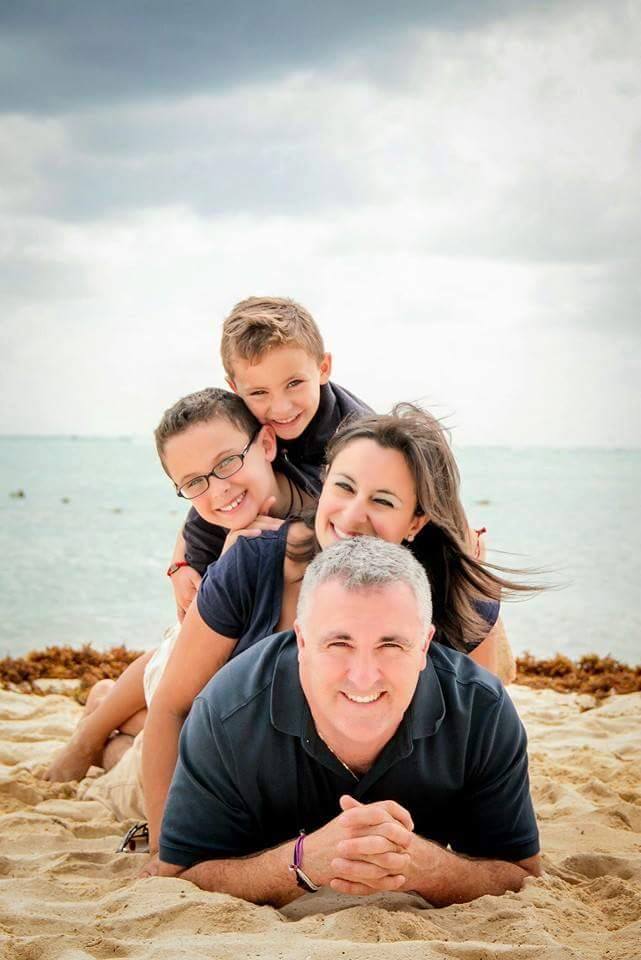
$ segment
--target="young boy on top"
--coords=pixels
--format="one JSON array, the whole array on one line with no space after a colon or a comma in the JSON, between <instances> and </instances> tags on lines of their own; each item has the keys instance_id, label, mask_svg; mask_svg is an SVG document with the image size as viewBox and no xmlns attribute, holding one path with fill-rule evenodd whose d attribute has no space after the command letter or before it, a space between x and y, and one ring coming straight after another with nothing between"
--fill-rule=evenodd
<instances>
[{"instance_id":1,"label":"young boy on top","mask_svg":"<svg viewBox=\"0 0 641 960\"><path fill-rule=\"evenodd\" d=\"M223 323L221 354L228 385L245 403L260 423L271 425L277 437L278 452L274 467L305 493L317 497L321 486L320 477L325 448L341 421L349 414L371 412L369 407L348 391L330 381L331 355L327 353L318 327L308 310L291 299L271 297L252 297L237 304ZM227 530L207 522L192 508L179 535L168 571L175 595L180 622L197 591L204 570L221 554ZM259 516L246 533L259 534L267 522ZM228 505L230 515L241 505L233 502Z\"/></svg>"}]
</instances>

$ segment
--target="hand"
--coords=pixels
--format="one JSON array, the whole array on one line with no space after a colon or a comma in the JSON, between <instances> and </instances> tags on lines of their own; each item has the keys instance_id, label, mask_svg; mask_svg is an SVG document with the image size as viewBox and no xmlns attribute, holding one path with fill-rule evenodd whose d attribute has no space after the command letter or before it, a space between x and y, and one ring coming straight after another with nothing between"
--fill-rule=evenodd
<instances>
[{"instance_id":1,"label":"hand","mask_svg":"<svg viewBox=\"0 0 641 960\"><path fill-rule=\"evenodd\" d=\"M269 516L269 511L273 506L276 500L275 496L269 496L261 506L258 514L250 526L239 530L230 530L225 540L221 554L221 557L232 546L240 536L247 537L259 537L264 530L278 530L282 525L285 520Z\"/></svg>"},{"instance_id":2,"label":"hand","mask_svg":"<svg viewBox=\"0 0 641 960\"><path fill-rule=\"evenodd\" d=\"M412 839L413 822L408 812L394 801L381 801L370 804L362 804L347 795L339 799L343 812L328 824L308 837L305 842L303 868L314 882L342 892L364 895L377 891L399 889L406 881L405 871L409 865L408 847Z\"/></svg>"},{"instance_id":3,"label":"hand","mask_svg":"<svg viewBox=\"0 0 641 960\"><path fill-rule=\"evenodd\" d=\"M335 890L354 895L367 895L377 891L398 889L403 886L410 863L409 849L413 835L413 823L409 812L394 801L385 801L368 805L362 804L346 794L340 800L343 811L350 811L350 828L355 835L340 842L337 847L338 856L331 863L336 876L329 885ZM378 823L374 822L380 813L371 807L382 807L384 816L391 818Z\"/></svg>"},{"instance_id":4,"label":"hand","mask_svg":"<svg viewBox=\"0 0 641 960\"><path fill-rule=\"evenodd\" d=\"M138 878L154 877L159 875L159 855L155 854L143 867L139 873Z\"/></svg>"},{"instance_id":5,"label":"hand","mask_svg":"<svg viewBox=\"0 0 641 960\"><path fill-rule=\"evenodd\" d=\"M170 578L175 597L178 620L182 624L186 613L198 590L202 578L198 572L191 567L180 567Z\"/></svg>"}]
</instances>

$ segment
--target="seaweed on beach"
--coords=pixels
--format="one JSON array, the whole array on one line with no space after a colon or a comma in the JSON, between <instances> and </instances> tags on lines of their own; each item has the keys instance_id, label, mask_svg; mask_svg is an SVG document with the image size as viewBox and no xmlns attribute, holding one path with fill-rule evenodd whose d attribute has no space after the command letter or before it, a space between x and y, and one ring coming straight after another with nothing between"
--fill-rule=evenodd
<instances>
[{"instance_id":1,"label":"seaweed on beach","mask_svg":"<svg viewBox=\"0 0 641 960\"><path fill-rule=\"evenodd\" d=\"M622 694L641 691L641 665L634 667L620 662L609 656L601 657L593 653L582 656L577 662L559 653L549 659L539 659L527 652L516 660L517 674L515 682L537 689L546 688L561 692L587 693L601 699L613 693Z\"/></svg>"},{"instance_id":2,"label":"seaweed on beach","mask_svg":"<svg viewBox=\"0 0 641 960\"><path fill-rule=\"evenodd\" d=\"M105 678L117 679L130 663L140 656L140 651L131 651L123 646L114 647L106 651L97 651L88 644L78 649L67 646L61 647L56 646L48 647L43 651L32 651L25 656L16 658L6 657L0 660L0 685L5 689L14 689L23 692L42 695L45 691L39 688L35 681L46 679L71 679L79 681L76 687L68 691L61 691L84 704L89 690L97 681Z\"/></svg>"},{"instance_id":3,"label":"seaweed on beach","mask_svg":"<svg viewBox=\"0 0 641 960\"><path fill-rule=\"evenodd\" d=\"M78 649L54 646L16 658L7 657L0 660L0 686L5 689L12 689L41 695L44 691L38 687L36 681L46 679L69 679L79 681L74 688L63 692L82 703L86 701L89 689L99 680L105 678L116 679L140 653L120 646L104 651L97 651L88 644ZM548 659L538 659L528 652L516 660L517 670L516 683L539 689L546 688L561 692L587 693L601 699L613 693L621 694L641 691L641 665L635 667L624 664L611 657L602 657L588 653L575 662L560 653Z\"/></svg>"}]
</instances>

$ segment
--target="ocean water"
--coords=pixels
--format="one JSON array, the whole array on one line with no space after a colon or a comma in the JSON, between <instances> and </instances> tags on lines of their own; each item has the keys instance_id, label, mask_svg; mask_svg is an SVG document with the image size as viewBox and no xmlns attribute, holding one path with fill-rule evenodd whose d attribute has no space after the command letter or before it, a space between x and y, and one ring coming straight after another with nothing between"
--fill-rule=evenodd
<instances>
[{"instance_id":1,"label":"ocean water","mask_svg":"<svg viewBox=\"0 0 641 960\"><path fill-rule=\"evenodd\" d=\"M109 646L122 643L137 649L153 647L174 616L171 586L164 574L185 509L159 465L151 442L141 438L0 437L0 656L17 655L52 644ZM514 650L544 656L560 651L574 657L593 651L636 663L641 662L641 524L639 504L641 485L641 451L481 448L456 450L463 480L463 498L472 524L488 527L488 560L518 568L547 568L542 580L556 587L528 601L504 604L503 616Z\"/></svg>"}]
</instances>

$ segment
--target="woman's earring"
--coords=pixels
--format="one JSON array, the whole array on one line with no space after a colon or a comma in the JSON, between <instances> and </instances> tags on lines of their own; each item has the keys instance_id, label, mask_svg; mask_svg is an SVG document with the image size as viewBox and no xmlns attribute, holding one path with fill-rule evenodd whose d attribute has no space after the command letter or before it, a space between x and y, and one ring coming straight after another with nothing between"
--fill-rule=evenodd
<instances>
[{"instance_id":1,"label":"woman's earring","mask_svg":"<svg viewBox=\"0 0 641 960\"><path fill-rule=\"evenodd\" d=\"M413 542L415 535L413 534L411 534L406 538L409 543Z\"/></svg>"}]
</instances>

